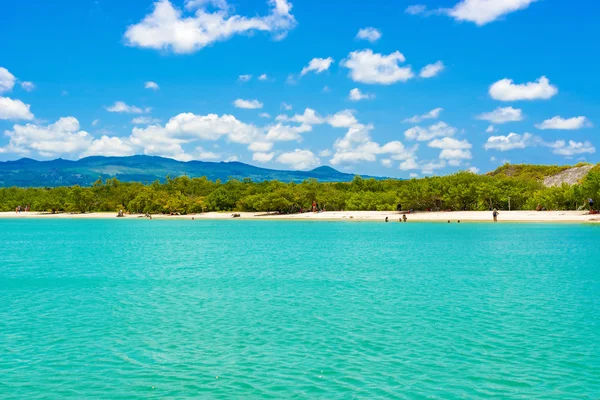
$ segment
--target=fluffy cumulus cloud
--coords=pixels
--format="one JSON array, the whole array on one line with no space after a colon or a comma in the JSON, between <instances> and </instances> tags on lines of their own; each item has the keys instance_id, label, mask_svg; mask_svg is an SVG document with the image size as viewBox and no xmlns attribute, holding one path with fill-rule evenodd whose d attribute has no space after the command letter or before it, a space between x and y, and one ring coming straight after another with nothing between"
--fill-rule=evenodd
<instances>
[{"instance_id":1,"label":"fluffy cumulus cloud","mask_svg":"<svg viewBox=\"0 0 600 400\"><path fill-rule=\"evenodd\" d=\"M420 70L419 76L422 78L431 78L436 76L440 73L445 69L445 66L442 61L437 61L436 63L430 64L427 65Z\"/></svg>"},{"instance_id":2,"label":"fluffy cumulus cloud","mask_svg":"<svg viewBox=\"0 0 600 400\"><path fill-rule=\"evenodd\" d=\"M287 152L280 154L277 158L277 162L282 164L287 165L295 169L302 170L307 170L315 168L321 164L320 160L314 153L308 150L297 149L291 152Z\"/></svg>"},{"instance_id":3,"label":"fluffy cumulus cloud","mask_svg":"<svg viewBox=\"0 0 600 400\"><path fill-rule=\"evenodd\" d=\"M45 126L34 124L18 125L14 125L13 129L5 131L5 135L9 138L9 143L5 149L9 152L21 154L38 154L44 157L55 157L61 155L77 154L88 149L92 143L93 139L87 132L81 131L78 120L73 117L63 117L53 124Z\"/></svg>"},{"instance_id":4,"label":"fluffy cumulus cloud","mask_svg":"<svg viewBox=\"0 0 600 400\"><path fill-rule=\"evenodd\" d=\"M310 72L314 72L318 74L328 70L332 64L334 60L330 57L326 58L313 58L306 67L303 68L300 74L302 77Z\"/></svg>"},{"instance_id":5,"label":"fluffy cumulus cloud","mask_svg":"<svg viewBox=\"0 0 600 400\"><path fill-rule=\"evenodd\" d=\"M449 137L444 137L444 138L432 140L428 145L428 147L441 149L439 159L442 160L452 166L459 166L464 160L468 160L472 158L471 150L472 146L467 140L459 140Z\"/></svg>"},{"instance_id":6,"label":"fluffy cumulus cloud","mask_svg":"<svg viewBox=\"0 0 600 400\"><path fill-rule=\"evenodd\" d=\"M254 154L253 152L252 160L261 163L265 163L270 162L273 158L275 154L274 152L269 153L261 152L255 152Z\"/></svg>"},{"instance_id":7,"label":"fluffy cumulus cloud","mask_svg":"<svg viewBox=\"0 0 600 400\"><path fill-rule=\"evenodd\" d=\"M443 108L436 108L422 115L416 115L410 118L405 119L404 122L413 123L418 123L424 120L431 119L438 119L440 115L443 110Z\"/></svg>"},{"instance_id":8,"label":"fluffy cumulus cloud","mask_svg":"<svg viewBox=\"0 0 600 400\"><path fill-rule=\"evenodd\" d=\"M13 88L17 80L15 76L6 69L7 68L0 67L0 94L12 91Z\"/></svg>"},{"instance_id":9,"label":"fluffy cumulus cloud","mask_svg":"<svg viewBox=\"0 0 600 400\"><path fill-rule=\"evenodd\" d=\"M262 74L258 77L259 81L267 81L269 78L267 74Z\"/></svg>"},{"instance_id":10,"label":"fluffy cumulus cloud","mask_svg":"<svg viewBox=\"0 0 600 400\"><path fill-rule=\"evenodd\" d=\"M124 138L103 136L101 138L93 141L89 146L81 155L82 157L93 156L128 156L136 154L136 148L130 144L128 140Z\"/></svg>"},{"instance_id":11,"label":"fluffy cumulus cloud","mask_svg":"<svg viewBox=\"0 0 600 400\"><path fill-rule=\"evenodd\" d=\"M357 39L366 40L372 43L373 43L380 39L382 35L380 31L372 27L370 27L366 28L360 29L356 36Z\"/></svg>"},{"instance_id":12,"label":"fluffy cumulus cloud","mask_svg":"<svg viewBox=\"0 0 600 400\"><path fill-rule=\"evenodd\" d=\"M496 100L505 101L530 100L546 100L551 98L558 93L558 88L550 83L549 78L542 76L534 82L530 82L523 84L515 84L512 79L503 79L492 84L489 89L489 93L492 98Z\"/></svg>"},{"instance_id":13,"label":"fluffy cumulus cloud","mask_svg":"<svg viewBox=\"0 0 600 400\"><path fill-rule=\"evenodd\" d=\"M476 119L488 121L497 124L501 124L509 122L515 122L524 120L523 119L522 109L516 109L512 107L499 107L494 110L495 111L483 113L477 116Z\"/></svg>"},{"instance_id":14,"label":"fluffy cumulus cloud","mask_svg":"<svg viewBox=\"0 0 600 400\"><path fill-rule=\"evenodd\" d=\"M566 119L559 116L554 117L546 120L541 123L535 125L537 129L544 130L576 130L592 126L588 119L584 116L575 117Z\"/></svg>"},{"instance_id":15,"label":"fluffy cumulus cloud","mask_svg":"<svg viewBox=\"0 0 600 400\"><path fill-rule=\"evenodd\" d=\"M30 110L30 105L26 104L19 100L15 100L7 97L0 97L0 120L32 120L34 117L33 113Z\"/></svg>"},{"instance_id":16,"label":"fluffy cumulus cloud","mask_svg":"<svg viewBox=\"0 0 600 400\"><path fill-rule=\"evenodd\" d=\"M236 108L247 109L260 109L263 107L263 103L257 100L252 100L237 99L233 103Z\"/></svg>"},{"instance_id":17,"label":"fluffy cumulus cloud","mask_svg":"<svg viewBox=\"0 0 600 400\"><path fill-rule=\"evenodd\" d=\"M442 137L446 137L453 136L457 133L457 129L453 127L442 121L427 127L416 126L405 131L405 137L410 140L423 141L427 141L435 138Z\"/></svg>"},{"instance_id":18,"label":"fluffy cumulus cloud","mask_svg":"<svg viewBox=\"0 0 600 400\"><path fill-rule=\"evenodd\" d=\"M402 67L398 64L406 62L404 55L398 51L386 55L375 53L369 49L351 52L346 59L341 62L342 66L350 70L349 76L353 81L368 84L377 84L388 85L400 82L405 82L415 77L411 66Z\"/></svg>"},{"instance_id":19,"label":"fluffy cumulus cloud","mask_svg":"<svg viewBox=\"0 0 600 400\"><path fill-rule=\"evenodd\" d=\"M479 26L481 26L494 21L510 13L527 8L529 5L538 0L462 0L450 9L440 11L444 12L458 21L467 21L472 22Z\"/></svg>"},{"instance_id":20,"label":"fluffy cumulus cloud","mask_svg":"<svg viewBox=\"0 0 600 400\"><path fill-rule=\"evenodd\" d=\"M350 164L360 162L374 162L379 155L385 155L387 159L398 160L405 160L414 158L418 145L408 148L402 143L398 141L392 141L382 145L372 140L370 133L373 129L373 125L364 125L357 121L350 125L347 132L344 137L337 139L334 143L335 152L330 161L332 165L345 164Z\"/></svg>"},{"instance_id":21,"label":"fluffy cumulus cloud","mask_svg":"<svg viewBox=\"0 0 600 400\"><path fill-rule=\"evenodd\" d=\"M589 141L581 142L576 142L570 139L567 144L567 142L563 140L560 140L553 143L547 145L552 148L552 153L555 154L564 156L569 157L576 155L585 154L591 154L595 153L596 149Z\"/></svg>"},{"instance_id":22,"label":"fluffy cumulus cloud","mask_svg":"<svg viewBox=\"0 0 600 400\"><path fill-rule=\"evenodd\" d=\"M355 88L350 91L349 95L349 99L354 102L362 100L374 99L376 95L361 92L358 88Z\"/></svg>"},{"instance_id":23,"label":"fluffy cumulus cloud","mask_svg":"<svg viewBox=\"0 0 600 400\"><path fill-rule=\"evenodd\" d=\"M485 150L490 150L507 151L517 149L523 149L534 143L534 138L532 134L526 133L522 135L514 133L510 133L505 136L490 136L484 146Z\"/></svg>"},{"instance_id":24,"label":"fluffy cumulus cloud","mask_svg":"<svg viewBox=\"0 0 600 400\"><path fill-rule=\"evenodd\" d=\"M115 113L121 113L140 114L149 112L152 110L149 108L143 109L139 107L131 105L126 104L126 103L121 101L117 101L111 106L104 107L108 112Z\"/></svg>"},{"instance_id":25,"label":"fluffy cumulus cloud","mask_svg":"<svg viewBox=\"0 0 600 400\"><path fill-rule=\"evenodd\" d=\"M159 90L159 85L155 82L151 81L147 81L144 86L146 89L155 90Z\"/></svg>"},{"instance_id":26,"label":"fluffy cumulus cloud","mask_svg":"<svg viewBox=\"0 0 600 400\"><path fill-rule=\"evenodd\" d=\"M273 148L274 144L273 142L261 141L255 141L257 142L253 142L248 146L248 150L255 152L264 153L268 152Z\"/></svg>"},{"instance_id":27,"label":"fluffy cumulus cloud","mask_svg":"<svg viewBox=\"0 0 600 400\"><path fill-rule=\"evenodd\" d=\"M285 0L268 0L271 7L270 13L265 16L246 17L239 15L230 15L226 1L201 1L195 0L187 2L186 8L195 13L186 16L168 0L159 0L154 3L154 10L138 23L128 27L124 35L125 43L130 46L182 53L192 53L216 42L226 40L235 35L250 34L256 31L270 32L275 39L283 39L289 31L296 26L296 21L291 12L292 4ZM207 7L216 6L216 10L211 10Z\"/></svg>"}]
</instances>

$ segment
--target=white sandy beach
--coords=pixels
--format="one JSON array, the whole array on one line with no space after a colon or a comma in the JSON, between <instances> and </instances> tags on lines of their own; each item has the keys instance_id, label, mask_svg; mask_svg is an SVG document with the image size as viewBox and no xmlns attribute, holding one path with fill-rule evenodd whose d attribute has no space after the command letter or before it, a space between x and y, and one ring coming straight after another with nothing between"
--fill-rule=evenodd
<instances>
[{"instance_id":1,"label":"white sandy beach","mask_svg":"<svg viewBox=\"0 0 600 400\"><path fill-rule=\"evenodd\" d=\"M337 212L309 213L286 215L271 215L264 213L235 212L241 216L235 220L275 220L350 221L384 221L387 216L391 222L397 222L403 213L393 212L361 211L341 211ZM560 222L583 223L600 223L600 215L590 215L585 211L500 211L499 222ZM433 222L445 222L449 220L453 222L492 222L492 213L488 211L461 211L459 212L420 212L412 214L407 214L408 222L428 221ZM0 212L0 219L116 219L116 213L96 213L78 214L64 213L54 214L34 212L23 212L18 214L14 212ZM163 215L153 215L152 219L214 220L233 219L233 212L211 213L175 216ZM117 218L121 220L141 219L145 217L138 214L126 214L124 218Z\"/></svg>"}]
</instances>

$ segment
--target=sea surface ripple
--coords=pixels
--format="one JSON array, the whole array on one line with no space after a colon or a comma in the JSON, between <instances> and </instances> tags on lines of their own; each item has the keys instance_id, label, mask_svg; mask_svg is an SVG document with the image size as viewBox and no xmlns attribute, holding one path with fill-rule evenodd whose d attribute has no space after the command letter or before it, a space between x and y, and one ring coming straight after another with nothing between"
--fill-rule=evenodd
<instances>
[{"instance_id":1,"label":"sea surface ripple","mask_svg":"<svg viewBox=\"0 0 600 400\"><path fill-rule=\"evenodd\" d=\"M186 398L435 399L507 398L522 399L600 399L600 226L537 224L483 224L303 222L270 221L4 220L0 222L0 399Z\"/></svg>"}]
</instances>

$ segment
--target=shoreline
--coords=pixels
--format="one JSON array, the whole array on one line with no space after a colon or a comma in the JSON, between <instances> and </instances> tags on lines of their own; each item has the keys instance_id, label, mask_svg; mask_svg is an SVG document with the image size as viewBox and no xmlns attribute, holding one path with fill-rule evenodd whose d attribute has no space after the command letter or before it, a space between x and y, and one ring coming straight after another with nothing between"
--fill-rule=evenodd
<instances>
[{"instance_id":1,"label":"shoreline","mask_svg":"<svg viewBox=\"0 0 600 400\"><path fill-rule=\"evenodd\" d=\"M239 212L212 212L200 214L180 215L173 216L160 214L152 215L152 220L276 220L299 221L350 221L354 222L367 221L383 222L388 217L390 222L397 222L404 214L400 212L374 211L331 211L333 212L309 213L284 215L263 213ZM600 223L600 215L591 215L584 211L500 211L499 222L539 222L558 223L562 222L575 223ZM453 224L458 221L465 222L492 222L492 213L488 211L449 211L447 212L419 212L412 214L407 213L408 222L446 222L450 220ZM107 219L130 220L146 219L142 214L127 214L122 218L117 218L114 212L100 212L81 214L62 213L56 214L33 212L23 212L18 214L14 212L0 212L0 219ZM240 218L233 218L232 214L239 214Z\"/></svg>"}]
</instances>

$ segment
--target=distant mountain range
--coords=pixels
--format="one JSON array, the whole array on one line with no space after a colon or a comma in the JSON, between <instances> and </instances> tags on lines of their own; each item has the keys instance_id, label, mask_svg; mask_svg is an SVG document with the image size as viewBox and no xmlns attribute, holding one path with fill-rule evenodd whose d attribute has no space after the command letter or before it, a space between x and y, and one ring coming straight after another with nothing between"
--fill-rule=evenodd
<instances>
[{"instance_id":1,"label":"distant mountain range","mask_svg":"<svg viewBox=\"0 0 600 400\"><path fill-rule=\"evenodd\" d=\"M158 180L164 181L167 176L174 177L186 175L190 177L206 177L210 180L223 180L249 178L254 181L275 180L286 182L299 182L311 178L324 182L344 182L353 180L354 175L340 172L330 167L324 166L308 171L286 171L261 168L238 162L206 162L198 161L182 162L167 158L140 155L128 157L89 157L74 161L59 159L48 161L41 161L25 158L15 161L0 162L0 187L51 187L76 185L89 186L99 178L105 179L115 177L122 181L150 182Z\"/></svg>"}]
</instances>

